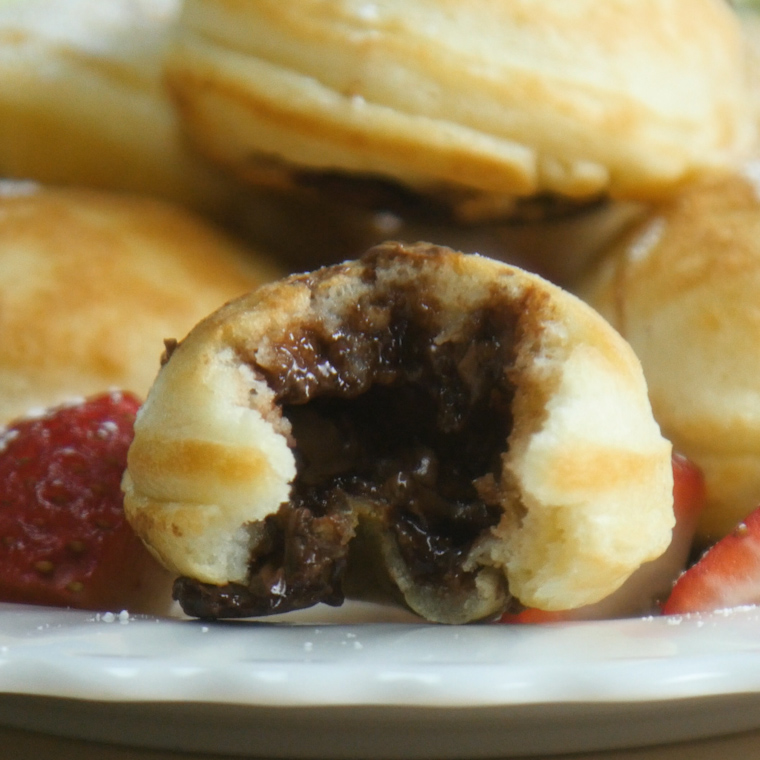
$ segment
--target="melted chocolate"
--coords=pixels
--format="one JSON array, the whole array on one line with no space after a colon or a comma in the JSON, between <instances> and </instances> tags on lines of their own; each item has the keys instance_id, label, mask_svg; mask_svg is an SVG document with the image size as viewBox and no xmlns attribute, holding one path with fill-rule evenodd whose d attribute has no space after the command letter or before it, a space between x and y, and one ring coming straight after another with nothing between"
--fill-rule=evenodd
<instances>
[{"instance_id":1,"label":"melted chocolate","mask_svg":"<svg viewBox=\"0 0 760 760\"><path fill-rule=\"evenodd\" d=\"M260 615L306 607L318 602L340 605L349 544L360 516L350 506L360 502L393 540L414 580L454 591L473 587L475 575L461 566L476 540L498 522L501 512L492 488L477 488L478 480L497 478L511 425L510 409L514 390L507 376L513 361L518 309L495 294L492 305L470 315L457 338L441 342L440 309L433 294L417 282L406 289L376 290L353 308L336 333L327 333L318 323L303 325L280 341L273 361L253 365L256 372L265 376L292 427L298 472L289 501L265 521L266 537L251 556L249 584L212 587L184 577L175 584L175 594L188 614L207 618Z\"/></svg>"}]
</instances>

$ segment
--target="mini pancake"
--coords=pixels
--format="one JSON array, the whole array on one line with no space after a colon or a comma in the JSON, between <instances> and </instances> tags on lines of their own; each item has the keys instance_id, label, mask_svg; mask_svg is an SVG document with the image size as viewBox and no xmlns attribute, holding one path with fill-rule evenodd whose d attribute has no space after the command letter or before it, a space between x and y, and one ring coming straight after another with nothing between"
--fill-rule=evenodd
<instances>
[{"instance_id":1,"label":"mini pancake","mask_svg":"<svg viewBox=\"0 0 760 760\"><path fill-rule=\"evenodd\" d=\"M709 543L731 531L760 501L760 314L757 297L760 281L760 166L753 161L740 172L707 178L684 191L669 202L658 205L623 239L608 249L578 291L620 331L639 356L647 379L655 417L673 445L703 469L707 491L707 504L699 526L700 543Z\"/></svg>"},{"instance_id":2,"label":"mini pancake","mask_svg":"<svg viewBox=\"0 0 760 760\"><path fill-rule=\"evenodd\" d=\"M538 3L522 0L304 0L300 2L191 0L185 3L172 53L167 60L167 80L190 138L205 155L252 183L307 190L378 208L426 204L446 208L457 218L469 221L509 217L537 200L561 209L606 195L629 200L659 198L701 170L731 164L748 150L755 134L745 79L745 48L739 21L725 0L693 0L689 2L609 0L551 0Z\"/></svg>"},{"instance_id":3,"label":"mini pancake","mask_svg":"<svg viewBox=\"0 0 760 760\"><path fill-rule=\"evenodd\" d=\"M255 616L307 607L318 602L339 605L345 596L370 597L388 589L413 611L432 621L459 623L496 616L515 599L533 608L567 609L598 601L619 587L641 564L660 555L669 544L673 527L671 449L653 420L640 364L626 343L587 305L537 276L496 261L425 244L386 243L357 260L281 280L234 301L199 323L168 357L138 417L124 481L126 513L136 532L178 578L174 593L188 614L209 618Z\"/></svg>"},{"instance_id":4,"label":"mini pancake","mask_svg":"<svg viewBox=\"0 0 760 760\"><path fill-rule=\"evenodd\" d=\"M181 208L160 201L95 191L45 188L30 182L0 182L0 423L9 421L35 408L44 408L116 387L144 397L158 372L164 339L182 337L199 319L228 300L282 274L265 257L243 247Z\"/></svg>"},{"instance_id":5,"label":"mini pancake","mask_svg":"<svg viewBox=\"0 0 760 760\"><path fill-rule=\"evenodd\" d=\"M162 81L163 61L181 4L178 0L65 0L6 0L0 6L0 176L35 180L46 184L75 185L148 194L224 218L238 188L187 148L175 113Z\"/></svg>"}]
</instances>

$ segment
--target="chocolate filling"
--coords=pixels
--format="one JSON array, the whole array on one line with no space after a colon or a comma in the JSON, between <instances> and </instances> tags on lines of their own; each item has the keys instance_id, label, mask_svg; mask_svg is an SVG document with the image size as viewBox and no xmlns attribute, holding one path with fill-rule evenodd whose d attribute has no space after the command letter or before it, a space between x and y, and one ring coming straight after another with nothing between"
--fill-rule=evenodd
<instances>
[{"instance_id":1,"label":"chocolate filling","mask_svg":"<svg viewBox=\"0 0 760 760\"><path fill-rule=\"evenodd\" d=\"M248 177L260 186L287 192L310 195L333 204L345 214L345 208L393 213L410 222L425 223L473 225L535 222L561 218L578 213L605 201L603 194L576 198L548 191L524 196L511 194L507 192L498 193L446 183L432 183L425 187L413 187L391 177L346 171L312 170L299 167L272 155L259 154L246 165Z\"/></svg>"},{"instance_id":2,"label":"chocolate filling","mask_svg":"<svg viewBox=\"0 0 760 760\"><path fill-rule=\"evenodd\" d=\"M456 338L442 340L442 310L430 289L414 282L405 288L376 289L349 310L337 332L327 332L320 323L301 326L278 343L274 359L252 363L255 371L266 378L286 418L290 421L298 474L292 487L291 500L264 521L264 534L251 555L249 583L218 587L183 577L175 583L175 596L188 614L206 618L255 616L301 608L320 602L337 605L343 602L343 580L349 560L349 546L360 523L368 522L393 544L413 582L453 595L473 590L477 571L462 566L477 540L500 520L498 477L512 422L510 409L515 391L508 374L513 364L520 306L495 293L486 306L469 315Z\"/></svg>"},{"instance_id":3,"label":"chocolate filling","mask_svg":"<svg viewBox=\"0 0 760 760\"><path fill-rule=\"evenodd\" d=\"M578 199L549 192L526 196L513 196L444 185L420 190L408 187L399 182L370 175L353 175L348 173L293 171L289 174L293 183L298 188L315 191L341 205L390 212L410 221L472 225L481 225L489 223L511 224L537 222L563 218L589 209L603 202L603 196L597 195Z\"/></svg>"}]
</instances>

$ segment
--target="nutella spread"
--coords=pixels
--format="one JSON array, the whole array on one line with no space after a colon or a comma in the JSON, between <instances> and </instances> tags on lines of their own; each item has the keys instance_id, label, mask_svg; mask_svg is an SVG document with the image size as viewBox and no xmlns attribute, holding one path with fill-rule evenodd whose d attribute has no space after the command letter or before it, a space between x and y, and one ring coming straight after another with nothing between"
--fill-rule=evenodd
<instances>
[{"instance_id":1,"label":"nutella spread","mask_svg":"<svg viewBox=\"0 0 760 760\"><path fill-rule=\"evenodd\" d=\"M351 308L337 331L329 332L320 323L306 324L278 344L267 364L252 362L253 371L264 375L292 428L292 442L298 467L290 501L265 520L267 540L260 543L250 560L250 583L215 586L183 578L176 583L176 594L186 611L201 617L254 616L306 606L317 602L342 603L342 580L359 516L378 522L390 533L416 582L441 586L472 586L475 575L461 566L476 540L500 521L499 492L493 487L510 430L513 387L509 379L520 308L495 287L480 311L470 315L457 336L442 343L437 338L446 330L433 288L422 279L404 287L376 285Z\"/></svg>"}]
</instances>

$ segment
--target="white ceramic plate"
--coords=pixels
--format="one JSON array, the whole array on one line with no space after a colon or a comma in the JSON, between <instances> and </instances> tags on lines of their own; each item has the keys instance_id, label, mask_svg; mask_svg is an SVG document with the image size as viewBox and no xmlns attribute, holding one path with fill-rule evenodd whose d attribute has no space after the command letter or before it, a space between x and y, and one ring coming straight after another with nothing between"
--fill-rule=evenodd
<instances>
[{"instance_id":1,"label":"white ceramic plate","mask_svg":"<svg viewBox=\"0 0 760 760\"><path fill-rule=\"evenodd\" d=\"M484 758L630 747L727 733L760 727L760 611L751 608L700 618L631 620L539 626L476 625L463 627L431 626L389 616L381 623L341 622L323 625L319 609L296 618L298 624L278 622L207 623L0 604L0 723L87 739L180 750L297 758ZM339 621L357 620L378 610L355 605L337 613Z\"/></svg>"}]
</instances>

